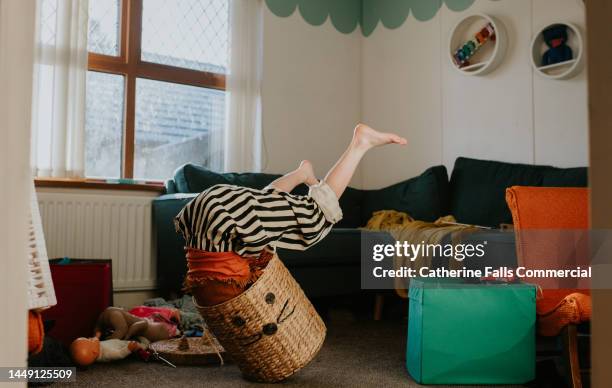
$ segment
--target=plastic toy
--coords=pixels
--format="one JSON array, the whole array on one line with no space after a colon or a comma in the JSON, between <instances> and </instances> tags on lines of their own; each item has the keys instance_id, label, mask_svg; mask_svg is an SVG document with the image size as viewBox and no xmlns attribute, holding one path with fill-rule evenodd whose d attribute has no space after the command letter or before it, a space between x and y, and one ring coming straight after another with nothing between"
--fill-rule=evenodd
<instances>
[{"instance_id":1,"label":"plastic toy","mask_svg":"<svg viewBox=\"0 0 612 388\"><path fill-rule=\"evenodd\" d=\"M567 26L562 24L558 24L549 27L542 31L543 38L549 48L544 54L542 60L542 66L546 66L568 61L573 59L573 53L571 48L567 44L568 39Z\"/></svg>"},{"instance_id":2,"label":"plastic toy","mask_svg":"<svg viewBox=\"0 0 612 388\"><path fill-rule=\"evenodd\" d=\"M460 69L469 65L469 59L476 54L483 45L489 41L495 41L495 30L492 24L489 23L479 31L474 38L468 41L456 50L455 54L453 56L455 63Z\"/></svg>"},{"instance_id":3,"label":"plastic toy","mask_svg":"<svg viewBox=\"0 0 612 388\"><path fill-rule=\"evenodd\" d=\"M70 353L75 363L82 367L88 366L95 362L108 362L122 359L135 352L139 349L147 349L148 343L141 344L135 341L131 341L116 339L112 339L100 341L98 337L85 338L81 337L73 341L70 347Z\"/></svg>"}]
</instances>

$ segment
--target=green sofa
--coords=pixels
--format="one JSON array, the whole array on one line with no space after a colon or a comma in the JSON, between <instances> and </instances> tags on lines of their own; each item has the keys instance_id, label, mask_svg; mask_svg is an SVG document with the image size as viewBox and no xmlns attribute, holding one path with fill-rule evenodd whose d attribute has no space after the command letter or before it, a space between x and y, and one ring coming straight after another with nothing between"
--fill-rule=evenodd
<instances>
[{"instance_id":1,"label":"green sofa","mask_svg":"<svg viewBox=\"0 0 612 388\"><path fill-rule=\"evenodd\" d=\"M333 295L353 294L360 290L360 255L362 230L357 228L365 225L374 211L390 209L406 212L416 219L431 221L448 214L453 214L459 222L497 227L502 223L511 223L511 216L505 202L505 188L515 185L544 186L575 186L582 187L587 185L587 168L562 169L553 167L506 163L465 158L457 158L450 180L444 166L431 167L417 177L377 190L363 190L348 188L340 200L344 216L325 239L310 249L302 252L279 250L279 255L306 292L311 297ZM174 177L166 182L167 193L155 199L153 205L154 225L157 248L157 273L159 290L165 295L180 292L186 269L182 237L175 232L173 219L182 207L202 191L216 184L226 183L262 189L279 175L259 173L233 173L219 174L192 164L187 164L176 170ZM514 250L514 234L492 230L473 234L470 239L489 241L487 251L495 257L481 259L476 265L504 260L504 265L513 265L517 262ZM383 232L368 232L371 238L383 241L392 241L392 237ZM295 189L295 194L306 194L307 188L302 186Z\"/></svg>"}]
</instances>

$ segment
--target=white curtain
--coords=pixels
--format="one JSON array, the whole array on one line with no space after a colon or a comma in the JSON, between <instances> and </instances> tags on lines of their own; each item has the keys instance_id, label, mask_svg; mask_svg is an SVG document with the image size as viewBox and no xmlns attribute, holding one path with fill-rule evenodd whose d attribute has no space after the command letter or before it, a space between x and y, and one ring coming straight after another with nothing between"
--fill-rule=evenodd
<instances>
[{"instance_id":1,"label":"white curtain","mask_svg":"<svg viewBox=\"0 0 612 388\"><path fill-rule=\"evenodd\" d=\"M44 177L84 177L85 88L87 69L87 40L88 0L37 0L36 43L33 94L32 129L32 153L31 161L35 176Z\"/></svg>"},{"instance_id":2,"label":"white curtain","mask_svg":"<svg viewBox=\"0 0 612 388\"><path fill-rule=\"evenodd\" d=\"M225 147L225 170L238 172L259 171L261 167L261 94L263 31L263 0L231 0L230 17L230 69L228 74L226 86L227 92L227 111Z\"/></svg>"}]
</instances>

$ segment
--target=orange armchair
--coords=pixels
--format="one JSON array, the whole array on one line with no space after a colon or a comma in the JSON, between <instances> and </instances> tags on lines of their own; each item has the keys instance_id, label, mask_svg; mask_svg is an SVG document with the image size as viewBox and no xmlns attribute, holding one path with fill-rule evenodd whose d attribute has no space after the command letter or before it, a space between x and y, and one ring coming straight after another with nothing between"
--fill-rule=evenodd
<instances>
[{"instance_id":1,"label":"orange armchair","mask_svg":"<svg viewBox=\"0 0 612 388\"><path fill-rule=\"evenodd\" d=\"M588 212L588 188L523 187L515 186L506 190L506 200L512 214L516 239L518 265L527 269L562 269L589 268ZM524 278L525 281L539 285L542 291L536 302L538 333L544 336L555 336L562 332L569 370L574 388L581 386L580 368L578 360L576 324L589 321L591 316L590 279L569 277L565 278Z\"/></svg>"}]
</instances>

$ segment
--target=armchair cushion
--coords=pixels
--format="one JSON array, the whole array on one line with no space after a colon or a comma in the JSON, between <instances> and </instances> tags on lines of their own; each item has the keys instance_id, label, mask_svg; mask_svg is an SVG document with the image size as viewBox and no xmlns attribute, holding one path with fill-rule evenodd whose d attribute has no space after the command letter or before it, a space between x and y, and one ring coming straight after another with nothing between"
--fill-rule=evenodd
<instances>
[{"instance_id":1,"label":"armchair cushion","mask_svg":"<svg viewBox=\"0 0 612 388\"><path fill-rule=\"evenodd\" d=\"M520 265L528 269L570 269L579 266L585 267L589 265L588 212L588 188L531 187L516 187L507 188L506 199L513 218L516 237L517 258ZM590 320L591 314L591 302L588 279L564 278L527 278L523 280L542 286L542 295L537 299L536 306L538 317L538 332L545 336L556 336L563 327L570 323L576 324Z\"/></svg>"}]
</instances>

